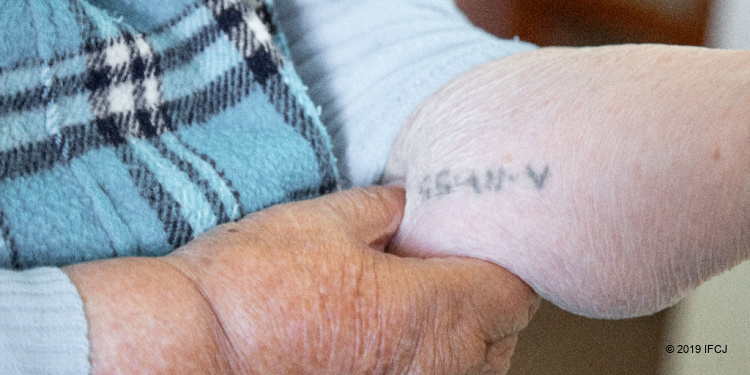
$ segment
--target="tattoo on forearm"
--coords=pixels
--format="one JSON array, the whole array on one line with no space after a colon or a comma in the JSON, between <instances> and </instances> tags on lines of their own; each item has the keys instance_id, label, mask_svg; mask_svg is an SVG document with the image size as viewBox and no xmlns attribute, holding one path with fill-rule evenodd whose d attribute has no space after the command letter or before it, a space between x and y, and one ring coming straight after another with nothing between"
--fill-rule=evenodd
<instances>
[{"instance_id":1,"label":"tattoo on forearm","mask_svg":"<svg viewBox=\"0 0 750 375\"><path fill-rule=\"evenodd\" d=\"M512 186L526 184L540 191L545 189L550 173L549 165L539 168L528 164L524 171L510 171L503 167L491 168L478 172L474 169L468 170L458 170L444 169L435 174L426 175L420 180L419 193L424 201L441 196L448 195L461 190L472 191L476 194L482 194L492 192L499 192Z\"/></svg>"}]
</instances>

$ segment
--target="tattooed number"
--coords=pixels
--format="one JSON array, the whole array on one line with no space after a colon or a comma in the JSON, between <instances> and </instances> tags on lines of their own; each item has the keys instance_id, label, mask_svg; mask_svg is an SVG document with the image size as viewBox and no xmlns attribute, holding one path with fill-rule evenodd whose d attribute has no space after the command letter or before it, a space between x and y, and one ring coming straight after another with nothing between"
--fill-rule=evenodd
<instances>
[{"instance_id":1,"label":"tattooed number","mask_svg":"<svg viewBox=\"0 0 750 375\"><path fill-rule=\"evenodd\" d=\"M549 165L539 168L528 165L523 173L510 173L503 167L488 169L478 174L475 170L461 171L453 171L445 168L434 175L425 175L420 182L419 193L425 201L437 197L447 195L462 189L472 191L476 194L481 194L489 192L498 192L513 185L524 182L529 183L538 190L544 190L550 173Z\"/></svg>"}]
</instances>

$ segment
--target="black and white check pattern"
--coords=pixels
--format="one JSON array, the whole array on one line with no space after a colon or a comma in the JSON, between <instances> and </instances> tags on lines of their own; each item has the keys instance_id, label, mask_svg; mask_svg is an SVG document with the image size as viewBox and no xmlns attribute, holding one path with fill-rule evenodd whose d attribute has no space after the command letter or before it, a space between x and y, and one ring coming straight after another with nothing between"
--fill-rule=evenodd
<instances>
[{"instance_id":1,"label":"black and white check pattern","mask_svg":"<svg viewBox=\"0 0 750 375\"><path fill-rule=\"evenodd\" d=\"M153 53L152 47L142 36L124 33L121 37L104 42L100 45L87 47L87 73L86 88L91 91L90 100L91 107L99 133L112 143L120 143L128 135L140 138L149 138L171 130L170 120L163 115L160 79L159 57Z\"/></svg>"}]
</instances>

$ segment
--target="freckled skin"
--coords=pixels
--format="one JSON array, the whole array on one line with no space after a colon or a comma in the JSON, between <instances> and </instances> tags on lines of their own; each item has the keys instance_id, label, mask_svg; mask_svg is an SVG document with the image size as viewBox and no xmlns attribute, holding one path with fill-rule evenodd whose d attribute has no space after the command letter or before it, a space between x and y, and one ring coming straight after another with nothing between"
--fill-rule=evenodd
<instances>
[{"instance_id":1,"label":"freckled skin","mask_svg":"<svg viewBox=\"0 0 750 375\"><path fill-rule=\"evenodd\" d=\"M171 254L160 258L119 258L73 265L63 268L83 298L91 349L92 374L436 374L506 374L519 330L525 327L539 304L539 298L520 278L489 262L459 257L427 260L396 257L383 251L399 226L405 201L402 188L373 187L340 192L312 200L276 206L209 230Z\"/></svg>"},{"instance_id":2,"label":"freckled skin","mask_svg":"<svg viewBox=\"0 0 750 375\"><path fill-rule=\"evenodd\" d=\"M750 200L748 178L750 167L750 89L750 56L748 52L648 45L573 49L542 49L491 62L456 79L416 108L395 141L383 180L401 183L408 189L405 216L395 242L400 254L422 256L465 255L490 260L516 273L545 298L570 311L591 317L620 318L651 314L670 305L707 279L750 257ZM474 171L485 182L490 171L505 171L499 191L477 193L469 184L452 184L450 194L436 194L435 176L443 170L458 174ZM429 200L424 197L425 186L432 188Z\"/></svg>"}]
</instances>

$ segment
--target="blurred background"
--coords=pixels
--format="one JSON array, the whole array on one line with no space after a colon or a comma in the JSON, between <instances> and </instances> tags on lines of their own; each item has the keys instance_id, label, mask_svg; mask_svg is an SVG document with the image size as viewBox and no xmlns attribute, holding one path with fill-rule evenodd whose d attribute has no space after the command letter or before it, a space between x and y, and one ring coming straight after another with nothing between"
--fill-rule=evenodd
<instances>
[{"instance_id":1,"label":"blurred background","mask_svg":"<svg viewBox=\"0 0 750 375\"><path fill-rule=\"evenodd\" d=\"M509 375L567 374L586 375L618 374L629 375L671 374L680 375L716 374L729 375L750 374L750 261L710 281L672 308L648 317L618 321L592 320L567 313L545 302L528 328L521 334ZM750 0L456 0L459 6L475 24L503 38L517 37L541 46L559 45L580 46L627 43L660 43L705 46L736 49L750 49ZM720 345L728 347L728 352L721 354L667 354L665 348L669 345Z\"/></svg>"},{"instance_id":2,"label":"blurred background","mask_svg":"<svg viewBox=\"0 0 750 375\"><path fill-rule=\"evenodd\" d=\"M465 12L476 24L497 35L508 38L517 35L522 39L541 45L573 45L577 46L619 43L640 43L649 42L694 45L704 45L713 0L458 0Z\"/></svg>"}]
</instances>

